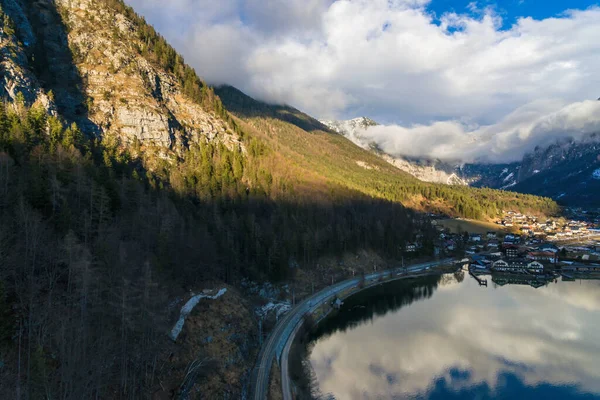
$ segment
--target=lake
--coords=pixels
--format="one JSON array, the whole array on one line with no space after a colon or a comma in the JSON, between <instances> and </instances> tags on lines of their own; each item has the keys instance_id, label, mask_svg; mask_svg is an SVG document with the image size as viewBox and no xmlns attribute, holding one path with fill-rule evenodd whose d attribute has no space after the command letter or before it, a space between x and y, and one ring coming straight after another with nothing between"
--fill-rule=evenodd
<instances>
[{"instance_id":1,"label":"lake","mask_svg":"<svg viewBox=\"0 0 600 400\"><path fill-rule=\"evenodd\" d=\"M368 399L600 399L600 281L588 280L569 282L553 281L535 289L526 282L506 283L512 280L487 277L489 287L481 286L465 272L407 281L400 281L379 286L348 299L339 313L321 324L309 348L309 360L314 373L315 387L323 397L341 400Z\"/></svg>"}]
</instances>

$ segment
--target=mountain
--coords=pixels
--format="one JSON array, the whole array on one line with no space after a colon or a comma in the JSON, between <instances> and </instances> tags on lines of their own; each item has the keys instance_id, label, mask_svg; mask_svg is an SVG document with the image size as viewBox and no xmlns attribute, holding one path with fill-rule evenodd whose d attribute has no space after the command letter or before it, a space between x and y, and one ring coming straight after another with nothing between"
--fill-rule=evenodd
<instances>
[{"instance_id":1,"label":"mountain","mask_svg":"<svg viewBox=\"0 0 600 400\"><path fill-rule=\"evenodd\" d=\"M539 148L524 157L518 178L518 182L512 189L526 193L533 193L554 198L564 204L589 207L600 207L600 181L598 177L600 166L600 137L593 135L584 142L575 142L568 139L545 148Z\"/></svg>"},{"instance_id":2,"label":"mountain","mask_svg":"<svg viewBox=\"0 0 600 400\"><path fill-rule=\"evenodd\" d=\"M22 46L12 46L9 41L3 41L6 58L3 64L5 75L4 94L13 99L17 91L24 95L27 104L33 104L39 96L47 108L51 107L43 93L51 94L56 110L69 121L76 123L87 132L97 135L115 135L128 144L138 139L141 144L176 149L189 142L198 142L202 137L227 143L231 148L237 141L229 125L213 112L219 107L210 88L200 80L179 55L151 28L118 1L103 1L79 0L75 2L58 0L55 6L49 1L4 0L3 5L7 14L11 17ZM106 7L118 10L117 18L113 20Z\"/></svg>"},{"instance_id":3,"label":"mountain","mask_svg":"<svg viewBox=\"0 0 600 400\"><path fill-rule=\"evenodd\" d=\"M446 194L447 200L429 199L430 189L386 166L368 153L348 146L348 142L333 140L329 134L318 135L327 130L324 124L288 106L271 106L254 100L233 88L223 87L216 91L226 104L205 84L166 41L120 0L60 0L56 1L4 0L6 11L14 25L17 41L4 41L6 53L4 95L14 101L17 93L23 93L26 107L41 102L47 111L59 115L69 123L75 123L87 136L107 142L111 139L115 147L132 149L144 167L157 177L170 175L165 161L172 166L174 160L185 161L185 154L192 148L206 142L214 146L223 145L230 151L247 154L250 141L272 144L281 159L286 158L280 151L285 144L277 136L263 137L263 131L274 126L263 126L266 119L279 121L284 131L293 126L299 143L287 156L315 159L311 166L291 160L297 169L283 168L264 158L252 165L259 176L246 178L246 184L260 181L261 171L266 171L278 181L283 179L288 187L299 185L306 189L301 193L316 192L325 193L322 183L333 184L341 190L403 203L420 210L426 209L458 215L463 214ZM330 149L329 155L338 155L333 165L322 165L315 155L325 156L323 149ZM312 133L315 142L324 141L322 149L307 147L304 134ZM413 188L411 193L402 193L393 187L400 181ZM443 172L445 183L461 180L456 174ZM381 168L378 179L363 178ZM469 212L471 217L482 217L486 212ZM419 170L436 173L437 169L425 166ZM375 123L364 119L354 127ZM234 122L228 110L241 119ZM256 129L253 125L259 121L263 124ZM483 208L498 209L483 203ZM473 205L467 209L476 209L480 207Z\"/></svg>"},{"instance_id":4,"label":"mountain","mask_svg":"<svg viewBox=\"0 0 600 400\"><path fill-rule=\"evenodd\" d=\"M380 125L378 123L366 117L360 117L354 119L342 121L330 120L322 120L320 122L333 131L346 137L356 144L364 148L369 149L370 145L369 141L360 134L361 130L367 129L368 127Z\"/></svg>"},{"instance_id":5,"label":"mountain","mask_svg":"<svg viewBox=\"0 0 600 400\"><path fill-rule=\"evenodd\" d=\"M401 170L406 172L420 180L426 182L439 183L453 185L469 185L469 179L464 179L460 176L461 170L461 164L445 163L439 160L419 160L385 153L375 142L371 141L364 136L361 132L369 127L379 125L378 123L366 117L361 117L343 121L329 120L320 121L333 131L347 138L359 146L376 154L392 165Z\"/></svg>"},{"instance_id":6,"label":"mountain","mask_svg":"<svg viewBox=\"0 0 600 400\"><path fill-rule=\"evenodd\" d=\"M395 265L404 255L406 244L419 239L418 257L432 257L437 236L425 211L482 219L495 218L505 209L542 214L557 213L557 205L547 198L500 191L424 183L332 131L317 120L290 106L264 104L229 86L211 88L156 31L120 0L0 0L0 98L0 360L0 398L185 398L202 394L202 398L244 398L248 391L251 368L272 321L254 312L266 303L307 294L336 280L376 265ZM272 287L269 281L280 282L277 290L261 290ZM354 260L352 272L341 260Z\"/></svg>"},{"instance_id":7,"label":"mountain","mask_svg":"<svg viewBox=\"0 0 600 400\"><path fill-rule=\"evenodd\" d=\"M593 172L598 168L600 137L593 135L582 142L575 142L567 138L545 148L536 148L534 152L526 154L522 161L505 164L452 163L439 160L413 159L397 155L390 155L381 150L376 143L368 140L363 133L368 127L379 125L374 121L365 117L344 121L320 121L333 131L347 138L359 146L376 154L391 164L422 181L458 185L467 185L480 188L486 187L504 190L512 190L520 192L552 197L564 204L574 205L599 206L597 199L600 195Z\"/></svg>"},{"instance_id":8,"label":"mountain","mask_svg":"<svg viewBox=\"0 0 600 400\"><path fill-rule=\"evenodd\" d=\"M393 201L398 201L411 208L455 215L468 214L475 218L491 217L500 209L506 209L513 199L518 203L526 202L531 205L539 201L533 198L517 200L514 193L438 185L421 182L413 176L395 167L372 151L368 151L328 128L323 121L319 121L289 106L274 106L255 100L230 86L221 86L215 90L225 106L244 123L253 128L254 132L271 148L277 149L277 155L281 160L278 165L273 165L270 170L275 171L284 168L286 176L294 175L298 186L311 187L312 197L322 195L323 183L327 185L326 193L332 193L333 188L338 188L343 191L350 190L366 195ZM353 126L367 125L371 123L368 119L360 119L346 123Z\"/></svg>"}]
</instances>

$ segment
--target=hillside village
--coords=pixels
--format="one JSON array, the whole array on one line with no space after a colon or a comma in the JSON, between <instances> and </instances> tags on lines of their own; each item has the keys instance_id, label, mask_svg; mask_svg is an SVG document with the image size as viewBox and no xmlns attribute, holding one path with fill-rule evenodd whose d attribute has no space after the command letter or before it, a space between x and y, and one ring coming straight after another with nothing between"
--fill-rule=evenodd
<instances>
[{"instance_id":1,"label":"hillside village","mask_svg":"<svg viewBox=\"0 0 600 400\"><path fill-rule=\"evenodd\" d=\"M600 277L600 217L597 213L576 209L568 209L565 214L569 217L541 219L534 216L507 210L496 223L498 230L490 230L485 233L468 232L469 227L463 232L452 231L433 216L432 222L439 234L439 240L436 246L436 253L443 256L450 255L458 257L466 256L469 266L469 271L473 274L499 274L512 277L511 283L518 283L519 280L537 287L541 281L555 278L562 274L563 279ZM509 282L508 280L496 279L500 282ZM407 247L407 252L412 251L412 247Z\"/></svg>"},{"instance_id":2,"label":"hillside village","mask_svg":"<svg viewBox=\"0 0 600 400\"><path fill-rule=\"evenodd\" d=\"M551 218L540 220L534 216L522 214L518 212L510 211L506 212L503 218L498 223L512 232L517 232L525 236L541 238L551 242L579 239L599 235L600 217L594 213L589 213L580 209L569 209L567 215L572 219L558 218Z\"/></svg>"}]
</instances>

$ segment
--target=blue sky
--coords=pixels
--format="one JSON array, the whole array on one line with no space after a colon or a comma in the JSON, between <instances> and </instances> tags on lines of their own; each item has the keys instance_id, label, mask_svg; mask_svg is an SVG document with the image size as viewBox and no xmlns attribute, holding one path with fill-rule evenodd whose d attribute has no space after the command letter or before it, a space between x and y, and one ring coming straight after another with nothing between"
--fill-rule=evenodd
<instances>
[{"instance_id":1,"label":"blue sky","mask_svg":"<svg viewBox=\"0 0 600 400\"><path fill-rule=\"evenodd\" d=\"M436 16L440 16L445 12L468 13L472 14L470 5L474 4L480 9L487 7L492 7L503 19L503 28L509 28L519 17L531 17L537 20L560 16L566 9L585 9L599 4L599 1L585 0L503 0L499 1L489 0L481 0L477 1L469 0L432 0L427 9L435 13Z\"/></svg>"}]
</instances>

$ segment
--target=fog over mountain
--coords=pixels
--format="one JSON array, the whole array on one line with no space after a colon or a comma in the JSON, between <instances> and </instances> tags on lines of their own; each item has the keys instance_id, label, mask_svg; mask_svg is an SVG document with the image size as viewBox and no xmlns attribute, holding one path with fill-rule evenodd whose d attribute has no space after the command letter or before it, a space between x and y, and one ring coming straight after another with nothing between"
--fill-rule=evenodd
<instances>
[{"instance_id":1,"label":"fog over mountain","mask_svg":"<svg viewBox=\"0 0 600 400\"><path fill-rule=\"evenodd\" d=\"M392 155L437 159L446 161L503 163L520 161L524 155L534 150L537 146L544 147L554 143L558 140L570 138L580 141L586 141L589 135L600 132L600 101L587 101L569 104L555 111L549 111L558 108L555 101L540 101L523 106L504 118L496 124L483 126L475 126L457 121L436 122L429 125L415 125L408 127L397 125L381 125L371 126L362 130L359 134L369 142L374 142L385 152Z\"/></svg>"},{"instance_id":2,"label":"fog over mountain","mask_svg":"<svg viewBox=\"0 0 600 400\"><path fill-rule=\"evenodd\" d=\"M537 19L524 15L508 26L504 23L501 2L495 7L483 7L474 2L464 9L433 13L430 0L274 0L267 2L255 0L174 0L167 2L156 0L128 0L176 46L209 82L232 84L256 98L278 104L291 104L321 119L347 119L364 115L386 125L369 129L369 135L387 151L404 155L470 161L484 157L492 161L518 160L525 152L563 136L583 136L597 127L597 105L585 101L597 98L600 86L600 41L589 39L600 36L600 8L568 10L549 18Z\"/></svg>"}]
</instances>

